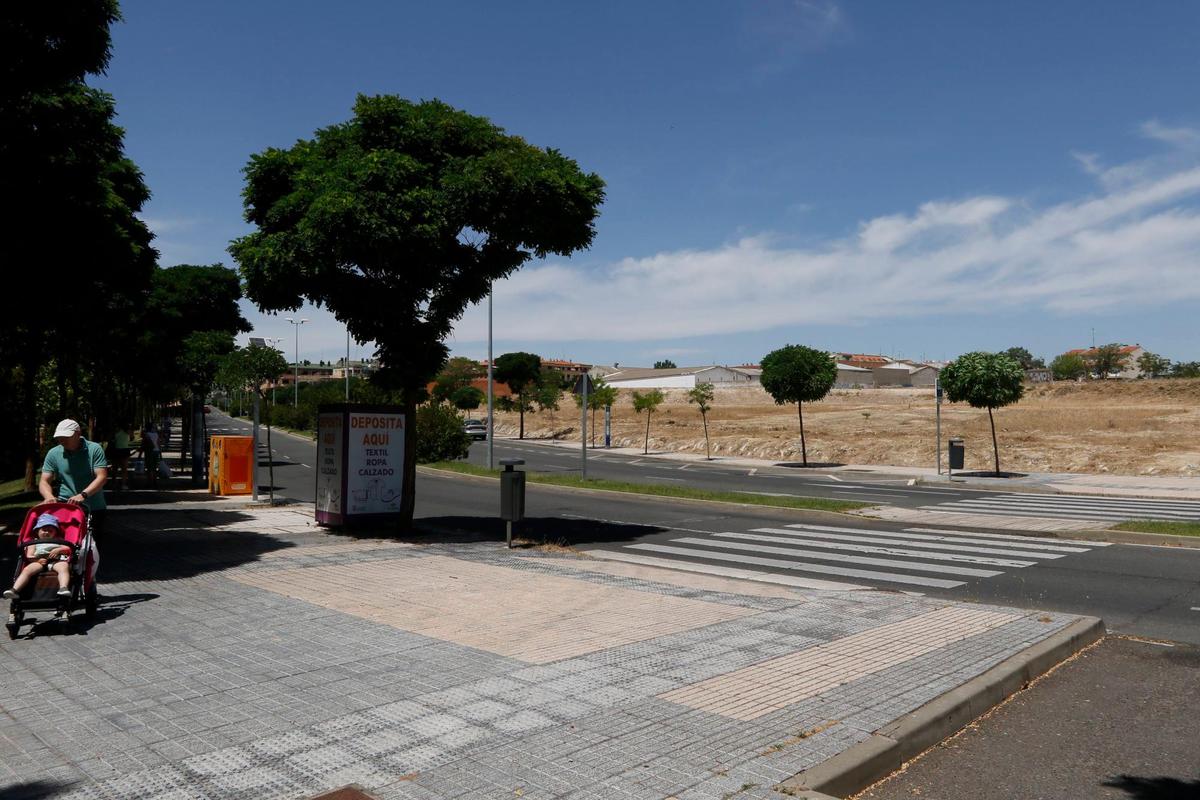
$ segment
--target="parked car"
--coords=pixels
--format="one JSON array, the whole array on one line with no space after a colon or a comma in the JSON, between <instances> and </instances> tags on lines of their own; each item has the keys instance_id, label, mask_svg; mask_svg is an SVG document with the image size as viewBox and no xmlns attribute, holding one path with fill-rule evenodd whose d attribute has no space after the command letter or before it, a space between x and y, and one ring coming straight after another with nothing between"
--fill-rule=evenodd
<instances>
[{"instance_id":1,"label":"parked car","mask_svg":"<svg viewBox=\"0 0 1200 800\"><path fill-rule=\"evenodd\" d=\"M466 419L464 422L464 432L474 440L486 440L487 436L487 427L485 421L474 419Z\"/></svg>"}]
</instances>

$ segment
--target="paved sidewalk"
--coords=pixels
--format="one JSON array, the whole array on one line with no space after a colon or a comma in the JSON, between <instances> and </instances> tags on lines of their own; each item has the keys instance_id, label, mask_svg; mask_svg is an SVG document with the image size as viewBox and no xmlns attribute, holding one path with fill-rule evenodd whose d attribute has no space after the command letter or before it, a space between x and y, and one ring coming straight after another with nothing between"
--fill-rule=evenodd
<instances>
[{"instance_id":1,"label":"paved sidewalk","mask_svg":"<svg viewBox=\"0 0 1200 800\"><path fill-rule=\"evenodd\" d=\"M567 553L448 541L427 544L331 535L313 526L309 509L194 506L119 510L103 549L101 618L72 632L45 625L26 638L0 644L0 797L14 798L300 798L355 782L378 798L661 798L745 800L785 797L774 786L870 738L875 731L1071 625L1078 617L958 603L884 591L818 592L671 571L592 562Z\"/></svg>"}]
</instances>

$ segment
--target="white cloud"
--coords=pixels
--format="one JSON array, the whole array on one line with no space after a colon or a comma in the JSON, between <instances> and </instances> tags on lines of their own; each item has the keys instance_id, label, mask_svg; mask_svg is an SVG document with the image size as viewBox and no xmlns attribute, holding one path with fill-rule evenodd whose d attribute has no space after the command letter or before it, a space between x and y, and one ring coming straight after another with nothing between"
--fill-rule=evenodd
<instances>
[{"instance_id":1,"label":"white cloud","mask_svg":"<svg viewBox=\"0 0 1200 800\"><path fill-rule=\"evenodd\" d=\"M1164 125L1157 120L1150 120L1143 123L1140 127L1141 132L1145 137L1159 141L1178 147L1184 147L1188 148L1200 146L1200 130L1186 127L1169 127Z\"/></svg>"},{"instance_id":2,"label":"white cloud","mask_svg":"<svg viewBox=\"0 0 1200 800\"><path fill-rule=\"evenodd\" d=\"M1163 162L1148 160L1101 170L1094 155L1075 154L1085 167L1094 166L1101 192L1040 210L1031 208L1019 198L987 196L923 203L914 213L883 216L862 222L854 235L807 247L783 247L781 238L765 235L745 237L715 249L665 252L588 269L561 262L530 266L495 288L496 325L507 341L666 341L695 336L743 333L801 324L852 325L908 316L947 313L988 313L1033 309L1072 314L1200 300L1200 211L1194 201L1200 193L1200 169L1194 163L1165 170ZM473 308L456 329L457 345L486 338L486 313Z\"/></svg>"}]
</instances>

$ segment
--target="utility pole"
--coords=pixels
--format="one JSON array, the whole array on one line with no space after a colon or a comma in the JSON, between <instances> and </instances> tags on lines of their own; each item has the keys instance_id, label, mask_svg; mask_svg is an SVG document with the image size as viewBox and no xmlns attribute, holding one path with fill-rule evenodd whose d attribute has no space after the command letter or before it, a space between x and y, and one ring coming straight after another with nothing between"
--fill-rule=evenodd
<instances>
[{"instance_id":1,"label":"utility pole","mask_svg":"<svg viewBox=\"0 0 1200 800\"><path fill-rule=\"evenodd\" d=\"M346 341L345 379L345 399L348 404L350 400L350 333L347 326Z\"/></svg>"},{"instance_id":2,"label":"utility pole","mask_svg":"<svg viewBox=\"0 0 1200 800\"><path fill-rule=\"evenodd\" d=\"M487 357L487 446L488 466L489 470L494 468L494 448L493 444L494 434L493 412L494 414L493 397L493 297L492 284L489 284L488 305L488 334Z\"/></svg>"},{"instance_id":3,"label":"utility pole","mask_svg":"<svg viewBox=\"0 0 1200 800\"><path fill-rule=\"evenodd\" d=\"M307 318L296 320L292 318L287 318L287 321L295 326L295 352L294 375L294 408L298 406L298 373L299 363L298 346L299 326L309 321Z\"/></svg>"}]
</instances>

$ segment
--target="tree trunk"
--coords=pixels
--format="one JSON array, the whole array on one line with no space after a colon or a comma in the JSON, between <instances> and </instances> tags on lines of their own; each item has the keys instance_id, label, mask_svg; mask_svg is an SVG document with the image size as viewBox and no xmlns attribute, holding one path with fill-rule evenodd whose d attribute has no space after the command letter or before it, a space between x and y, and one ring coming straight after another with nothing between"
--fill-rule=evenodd
<instances>
[{"instance_id":1,"label":"tree trunk","mask_svg":"<svg viewBox=\"0 0 1200 800\"><path fill-rule=\"evenodd\" d=\"M591 447L595 449L595 424L596 408L594 405L591 409L591 427L590 431Z\"/></svg>"},{"instance_id":2,"label":"tree trunk","mask_svg":"<svg viewBox=\"0 0 1200 800\"><path fill-rule=\"evenodd\" d=\"M706 460L711 460L711 452L707 427L706 413L702 413L702 419L706 444Z\"/></svg>"},{"instance_id":3,"label":"tree trunk","mask_svg":"<svg viewBox=\"0 0 1200 800\"><path fill-rule=\"evenodd\" d=\"M644 454L648 454L648 439L650 427L650 421L651 413L648 409L647 414L647 421L645 438L644 449Z\"/></svg>"},{"instance_id":4,"label":"tree trunk","mask_svg":"<svg viewBox=\"0 0 1200 800\"><path fill-rule=\"evenodd\" d=\"M988 410L989 416L989 420L991 424L991 431L993 440L995 472L998 478L1000 471L1000 464L998 456L998 447L992 410L989 406Z\"/></svg>"},{"instance_id":5,"label":"tree trunk","mask_svg":"<svg viewBox=\"0 0 1200 800\"><path fill-rule=\"evenodd\" d=\"M523 440L524 426L524 396L518 395L519 425L519 440Z\"/></svg>"},{"instance_id":6,"label":"tree trunk","mask_svg":"<svg viewBox=\"0 0 1200 800\"><path fill-rule=\"evenodd\" d=\"M417 396L418 386L404 388L402 395L401 409L404 416L404 468L400 514L400 527L403 532L411 531L415 509L416 447L416 404L413 398Z\"/></svg>"},{"instance_id":7,"label":"tree trunk","mask_svg":"<svg viewBox=\"0 0 1200 800\"><path fill-rule=\"evenodd\" d=\"M800 428L802 445L802 464L807 467L806 445L802 409L802 403L798 403L798 411Z\"/></svg>"},{"instance_id":8,"label":"tree trunk","mask_svg":"<svg viewBox=\"0 0 1200 800\"><path fill-rule=\"evenodd\" d=\"M263 406L267 409L267 442L268 446L269 498L270 505L274 506L273 490L274 486L273 471L273 455L271 435L270 410L270 405L264 396Z\"/></svg>"},{"instance_id":9,"label":"tree trunk","mask_svg":"<svg viewBox=\"0 0 1200 800\"><path fill-rule=\"evenodd\" d=\"M22 365L22 417L22 426L26 437L26 457L24 481L24 489L29 492L35 488L37 479L35 473L39 465L36 463L40 449L39 433L40 423L37 417L37 407L35 397L35 388L36 378L33 366L29 361Z\"/></svg>"}]
</instances>

